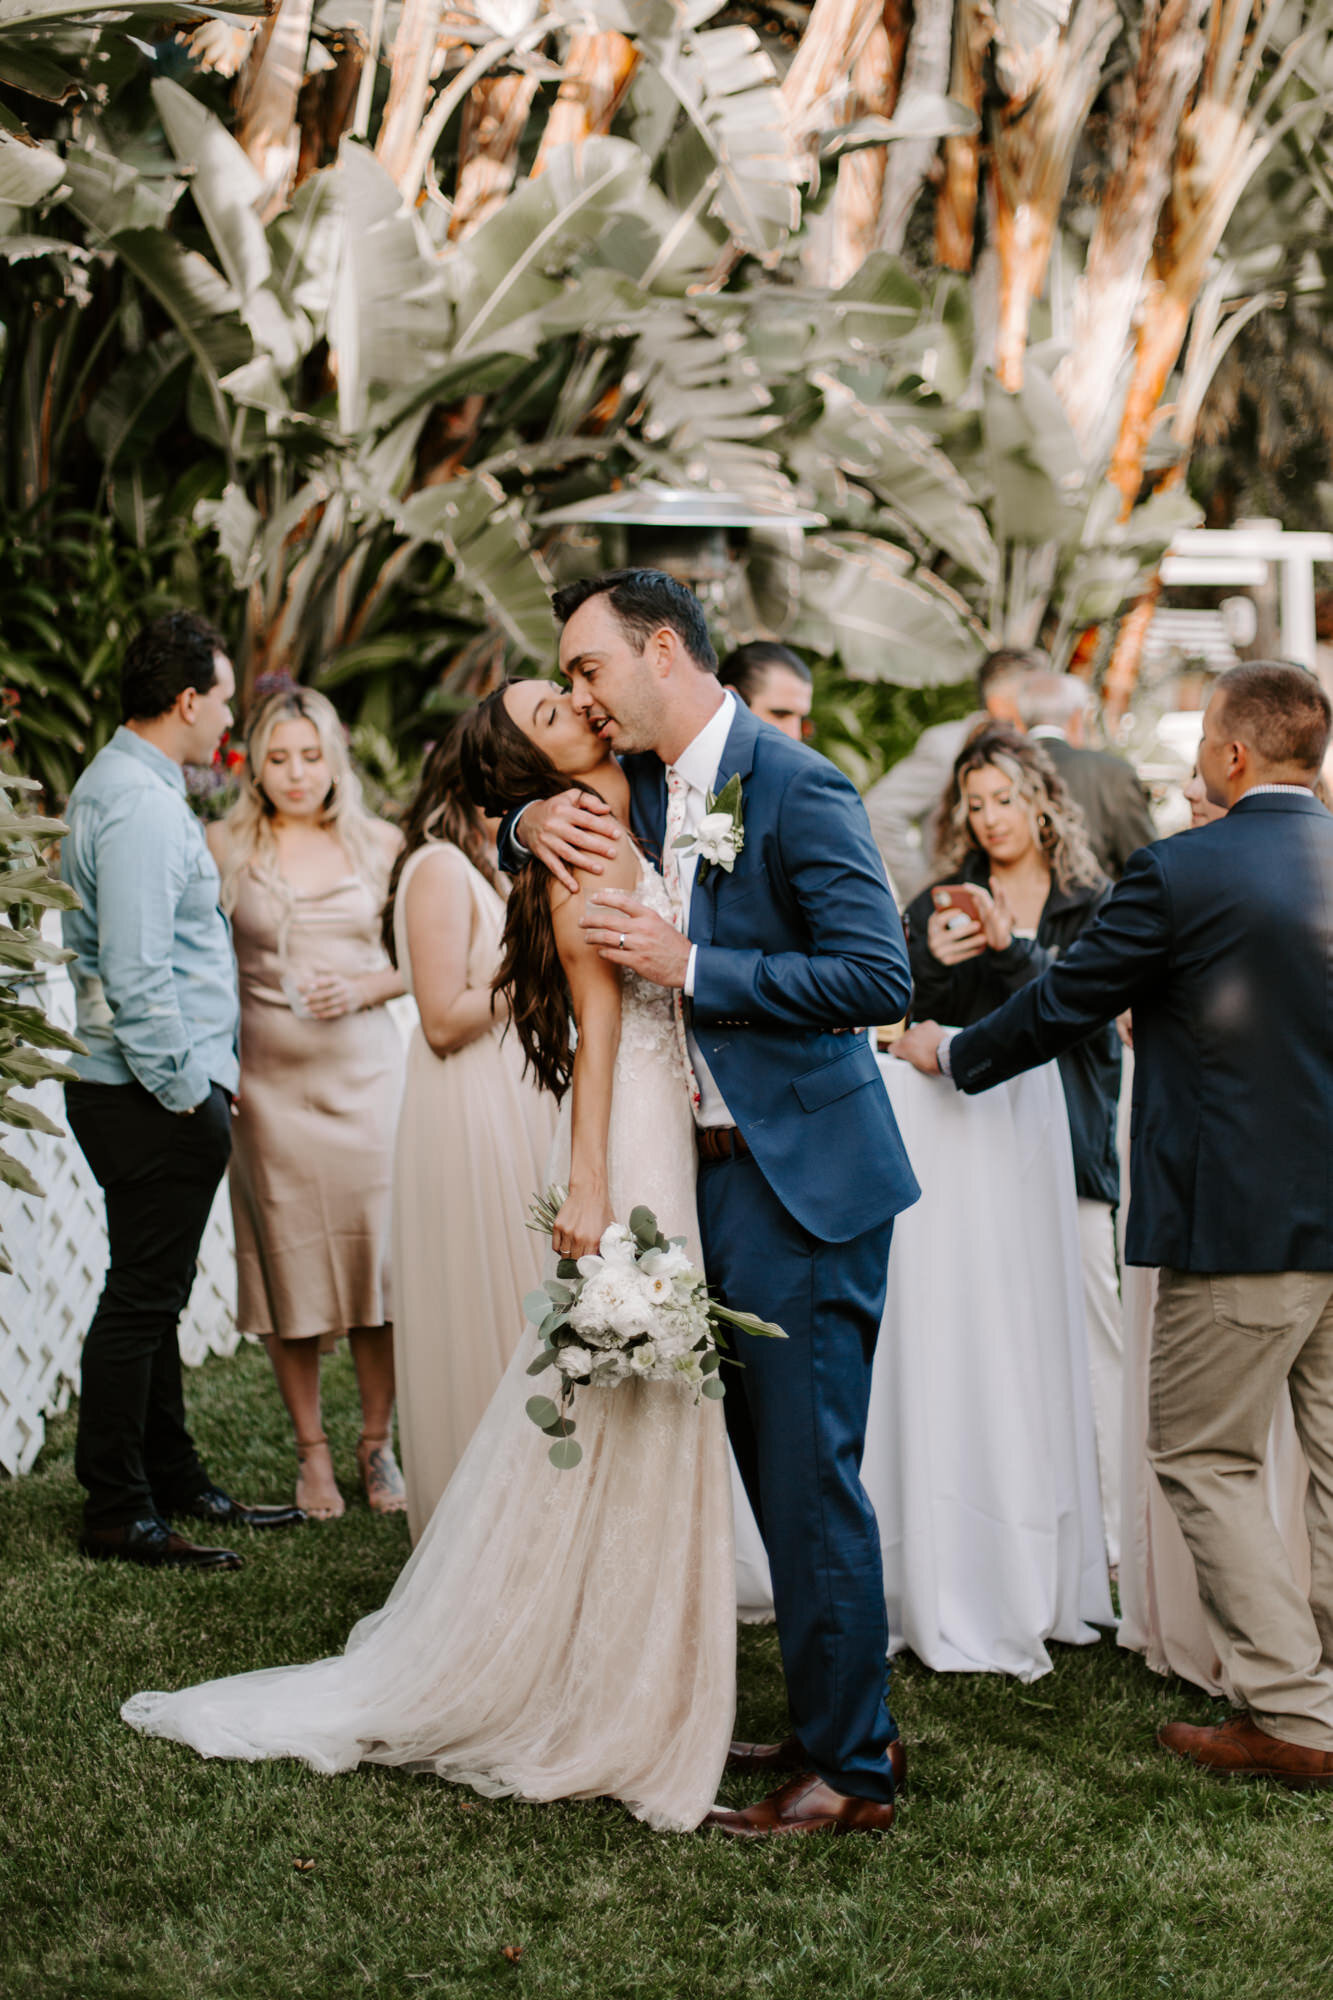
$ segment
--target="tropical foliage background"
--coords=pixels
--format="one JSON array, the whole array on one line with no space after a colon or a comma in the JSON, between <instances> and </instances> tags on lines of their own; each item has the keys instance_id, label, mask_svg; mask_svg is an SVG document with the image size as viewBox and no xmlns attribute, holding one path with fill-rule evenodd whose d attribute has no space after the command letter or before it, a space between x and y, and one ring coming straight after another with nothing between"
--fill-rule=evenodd
<instances>
[{"instance_id":1,"label":"tropical foliage background","mask_svg":"<svg viewBox=\"0 0 1333 2000\"><path fill-rule=\"evenodd\" d=\"M550 659L549 581L624 553L622 542L548 517L583 500L651 482L743 494L772 524L739 535L709 588L720 637L783 636L820 657L820 740L864 782L958 692L988 644L1043 640L1061 663L1098 677L1112 718L1129 698L1159 555L1179 526L1279 494L1291 526L1329 510L1333 4L1320 0L831 0L727 8L705 0L296 0L219 12L170 0L0 0L0 568L6 756L60 795L113 725L112 674L125 628L165 601L197 602L225 627L247 688L282 671L333 693L370 768L399 783L439 717L504 671L538 669ZM804 535L784 518L801 506L827 523Z\"/></svg>"}]
</instances>

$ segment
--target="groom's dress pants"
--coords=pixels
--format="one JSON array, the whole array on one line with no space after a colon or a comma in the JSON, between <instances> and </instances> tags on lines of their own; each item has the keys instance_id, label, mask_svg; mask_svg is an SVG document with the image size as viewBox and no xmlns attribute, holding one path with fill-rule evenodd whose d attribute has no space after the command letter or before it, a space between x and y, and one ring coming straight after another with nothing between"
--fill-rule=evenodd
<instances>
[{"instance_id":1,"label":"groom's dress pants","mask_svg":"<svg viewBox=\"0 0 1333 2000\"><path fill-rule=\"evenodd\" d=\"M725 1409L732 1445L769 1557L779 1638L794 1728L816 1772L843 1793L884 1801L894 1796L886 1749L898 1733L886 1703L888 1631L878 1526L860 1477L874 1352L886 1289L892 1220L844 1244L827 1244L804 1231L778 1202L751 1156L701 1166L699 1189L700 1225L708 1280L723 1302L782 1325L786 1341L735 1334L735 1357L743 1367L726 1371Z\"/></svg>"},{"instance_id":2,"label":"groom's dress pants","mask_svg":"<svg viewBox=\"0 0 1333 2000\"><path fill-rule=\"evenodd\" d=\"M1194 1560L1204 1613L1227 1680L1260 1728L1276 1738L1316 1749L1333 1751L1333 1273L1291 1272L1208 1276L1161 1270L1149 1376L1149 1459L1175 1512ZM1284 1380L1289 1386L1296 1427L1310 1472L1305 1508L1312 1560L1309 1598L1297 1585L1265 1497L1262 1474L1271 1418Z\"/></svg>"}]
</instances>

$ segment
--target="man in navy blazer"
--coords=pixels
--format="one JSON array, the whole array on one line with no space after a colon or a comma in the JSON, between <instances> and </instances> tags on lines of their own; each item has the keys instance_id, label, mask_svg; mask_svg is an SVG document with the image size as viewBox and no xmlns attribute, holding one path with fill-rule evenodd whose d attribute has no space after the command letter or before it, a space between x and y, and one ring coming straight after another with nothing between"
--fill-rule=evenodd
<instances>
[{"instance_id":1,"label":"man in navy blazer","mask_svg":"<svg viewBox=\"0 0 1333 2000\"><path fill-rule=\"evenodd\" d=\"M1330 703L1314 679L1295 667L1256 663L1222 674L1206 710L1198 767L1211 801L1229 810L1210 826L1138 851L1097 921L1046 974L982 1021L955 1034L924 1023L897 1045L921 1069L943 1068L964 1091L982 1090L1060 1053L1098 1024L1132 1007L1135 1051L1127 1260L1161 1267L1150 1369L1149 1457L1190 1545L1211 1637L1245 1711L1217 1729L1170 1724L1158 1734L1165 1747L1213 1769L1270 1775L1293 1785L1333 1785L1333 981L1333 818L1312 795L1330 733ZM1309 1598L1298 1588L1265 1502L1261 1477L1270 1417L1285 1381L1311 1475L1307 1507L1313 1573Z\"/></svg>"},{"instance_id":2,"label":"man in navy blazer","mask_svg":"<svg viewBox=\"0 0 1333 2000\"><path fill-rule=\"evenodd\" d=\"M742 1813L715 1811L709 1823L735 1835L889 1826L902 1752L886 1701L888 1637L877 1523L860 1478L873 1354L883 1305L893 1218L919 1195L864 1027L902 1017L911 993L903 930L857 792L829 762L755 717L720 684L702 607L688 590L660 572L626 570L557 592L561 664L577 707L624 757L636 837L680 871L683 932L628 897L600 891L605 913L583 919L605 958L683 995L700 1156L699 1211L707 1278L721 1300L783 1326L784 1342L736 1335L739 1361L724 1404L734 1449L768 1552L795 1735L782 1746L737 1746L745 1766L798 1773L770 1798ZM523 811L521 841L558 872L607 851L608 822L567 794ZM697 839L711 800L730 782L738 790L742 835L730 868L674 841Z\"/></svg>"}]
</instances>

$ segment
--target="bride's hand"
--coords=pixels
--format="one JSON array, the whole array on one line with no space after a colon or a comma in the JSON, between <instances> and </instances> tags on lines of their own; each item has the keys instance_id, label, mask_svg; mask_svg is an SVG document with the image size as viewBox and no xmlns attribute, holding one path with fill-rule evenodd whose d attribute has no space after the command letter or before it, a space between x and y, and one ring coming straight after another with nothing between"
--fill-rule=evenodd
<instances>
[{"instance_id":1,"label":"bride's hand","mask_svg":"<svg viewBox=\"0 0 1333 2000\"><path fill-rule=\"evenodd\" d=\"M608 805L594 794L576 788L526 806L514 830L517 837L571 894L579 892L572 867L597 876L604 872L603 859L614 858L620 833Z\"/></svg>"},{"instance_id":2,"label":"bride's hand","mask_svg":"<svg viewBox=\"0 0 1333 2000\"><path fill-rule=\"evenodd\" d=\"M556 1217L552 1239L557 1256L574 1259L597 1252L603 1232L615 1219L605 1189L587 1191L571 1189Z\"/></svg>"}]
</instances>

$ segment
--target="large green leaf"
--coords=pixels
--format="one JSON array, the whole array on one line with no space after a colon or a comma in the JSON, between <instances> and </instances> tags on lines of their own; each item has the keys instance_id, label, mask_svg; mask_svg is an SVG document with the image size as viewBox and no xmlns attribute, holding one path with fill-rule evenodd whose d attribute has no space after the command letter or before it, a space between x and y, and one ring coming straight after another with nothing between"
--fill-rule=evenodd
<instances>
[{"instance_id":1,"label":"large green leaf","mask_svg":"<svg viewBox=\"0 0 1333 2000\"><path fill-rule=\"evenodd\" d=\"M707 148L711 163L708 184L712 210L723 221L737 246L767 264L776 262L799 218L798 186L803 177L773 65L751 28L735 24L700 33L692 25L663 44L647 37L647 54L682 106L696 139ZM716 11L711 5L691 8L694 20Z\"/></svg>"},{"instance_id":2,"label":"large green leaf","mask_svg":"<svg viewBox=\"0 0 1333 2000\"><path fill-rule=\"evenodd\" d=\"M178 331L166 334L139 353L126 359L103 387L86 413L85 428L109 471L122 459L132 461L148 449L159 435L175 403L165 394L190 357L185 339Z\"/></svg>"},{"instance_id":3,"label":"large green leaf","mask_svg":"<svg viewBox=\"0 0 1333 2000\"><path fill-rule=\"evenodd\" d=\"M617 213L632 211L641 198L647 166L636 148L627 141L598 137L579 147L559 147L552 154L546 171L536 180L529 179L479 228L454 251L448 262L449 283L458 304L454 356L497 349L534 355L543 338L542 311L561 297L564 273L596 243Z\"/></svg>"},{"instance_id":4,"label":"large green leaf","mask_svg":"<svg viewBox=\"0 0 1333 2000\"><path fill-rule=\"evenodd\" d=\"M201 101L167 78L157 78L151 85L152 98L175 157L189 177L191 190L226 278L243 302L271 275L271 253L256 207L264 192L263 181L245 152Z\"/></svg>"},{"instance_id":5,"label":"large green leaf","mask_svg":"<svg viewBox=\"0 0 1333 2000\"><path fill-rule=\"evenodd\" d=\"M965 480L942 450L923 432L887 418L880 410L866 406L830 376L817 371L812 379L825 397L824 411L814 434L818 446L825 453L831 477L845 474L866 481L885 503L907 518L927 541L942 549L986 583L994 580L998 567L998 553L985 520Z\"/></svg>"},{"instance_id":6,"label":"large green leaf","mask_svg":"<svg viewBox=\"0 0 1333 2000\"><path fill-rule=\"evenodd\" d=\"M330 188L338 204L340 225L336 273L328 314L328 335L337 365L339 422L346 433L356 433L367 421L375 389L402 389L418 380L423 371L440 367L449 346L449 318L443 278L416 215L403 210L396 185L366 146L345 141Z\"/></svg>"},{"instance_id":7,"label":"large green leaf","mask_svg":"<svg viewBox=\"0 0 1333 2000\"><path fill-rule=\"evenodd\" d=\"M109 236L125 230L164 228L184 185L179 179L147 174L110 152L95 130L88 144L69 144L64 155L64 176L71 188L70 208L98 235Z\"/></svg>"},{"instance_id":8,"label":"large green leaf","mask_svg":"<svg viewBox=\"0 0 1333 2000\"><path fill-rule=\"evenodd\" d=\"M34 206L58 187L63 179L64 167L61 158L50 149L0 132L0 202L22 208Z\"/></svg>"},{"instance_id":9,"label":"large green leaf","mask_svg":"<svg viewBox=\"0 0 1333 2000\"><path fill-rule=\"evenodd\" d=\"M957 683L975 671L986 644L961 599L925 571L908 575L909 560L902 551L866 536L815 537L808 548L807 598L793 637L824 655L837 652L847 673L858 679L889 681L901 686L927 686Z\"/></svg>"},{"instance_id":10,"label":"large green leaf","mask_svg":"<svg viewBox=\"0 0 1333 2000\"><path fill-rule=\"evenodd\" d=\"M502 489L490 478L475 477L426 488L414 495L396 512L399 529L414 539L435 541L445 548L463 581L482 599L492 617L527 657L541 660L553 658L556 640L550 602L551 579L531 546L518 506L506 502Z\"/></svg>"},{"instance_id":11,"label":"large green leaf","mask_svg":"<svg viewBox=\"0 0 1333 2000\"><path fill-rule=\"evenodd\" d=\"M1023 387L1016 393L1006 391L989 372L983 386L983 421L987 472L992 488L992 518L996 540L1037 545L1080 541L1085 511L1084 485L1089 474L1068 419L1046 377L1031 365L1025 371Z\"/></svg>"}]
</instances>

